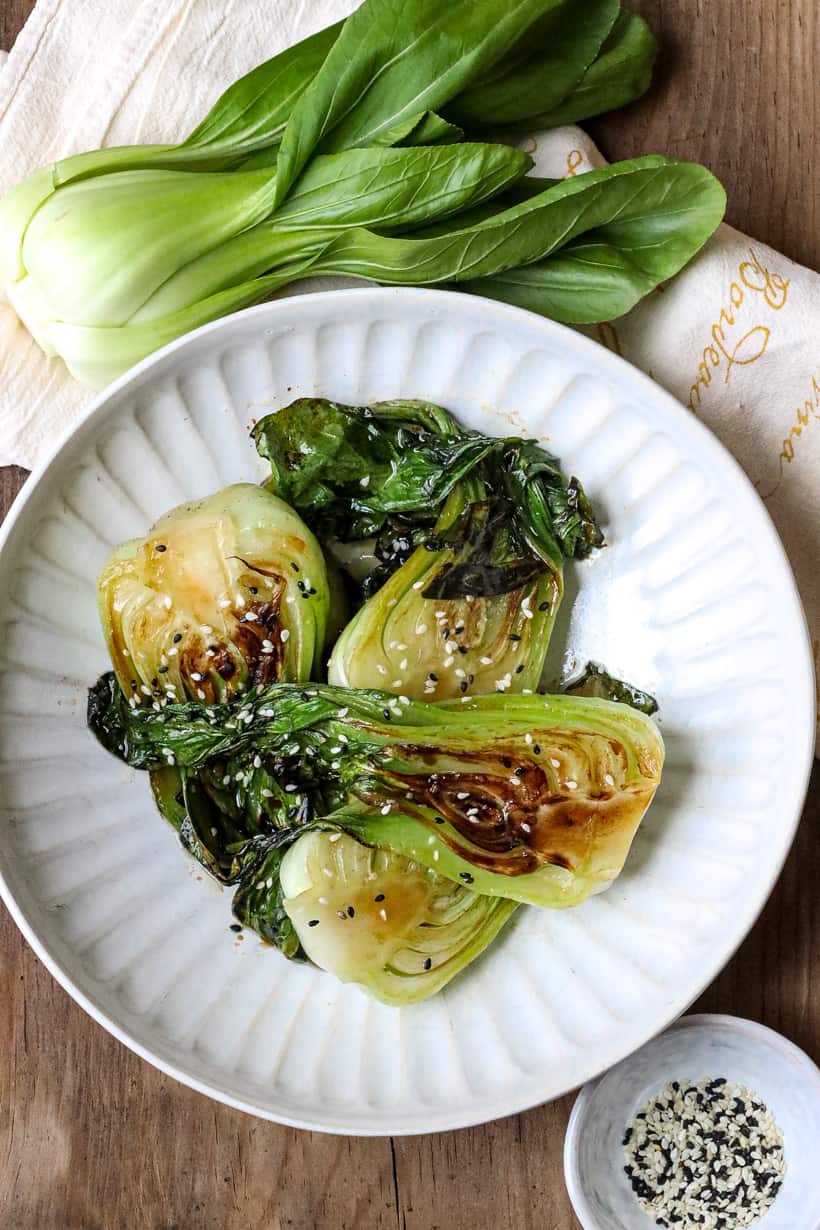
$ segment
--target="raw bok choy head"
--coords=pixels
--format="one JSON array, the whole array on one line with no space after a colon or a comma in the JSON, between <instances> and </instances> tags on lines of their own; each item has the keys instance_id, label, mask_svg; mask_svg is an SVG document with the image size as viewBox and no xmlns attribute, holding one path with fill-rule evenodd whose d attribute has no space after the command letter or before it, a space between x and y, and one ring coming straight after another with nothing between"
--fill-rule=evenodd
<instances>
[{"instance_id":1,"label":"raw bok choy head","mask_svg":"<svg viewBox=\"0 0 820 1230\"><path fill-rule=\"evenodd\" d=\"M202 768L214 759L251 754L276 758L278 779L305 797L305 821L312 813L323 828L330 824L368 844L390 850L482 893L547 907L570 906L608 885L619 874L636 831L660 781L664 744L652 719L626 705L602 699L564 695L495 695L436 703L404 702L389 693L320 686L271 685L221 707L169 706L162 712L130 708L103 677L89 697L89 723L104 745L136 768L154 768L171 756L178 765Z\"/></svg>"},{"instance_id":2,"label":"raw bok choy head","mask_svg":"<svg viewBox=\"0 0 820 1230\"><path fill-rule=\"evenodd\" d=\"M20 192L0 205L0 284L22 321L47 355L60 355L77 381L99 388L163 344L208 321L263 299L278 287L303 275L320 253L348 228L371 227L378 233L400 231L443 218L487 199L524 175L532 163L527 156L504 145L465 143L439 146L355 149L314 159L279 209L273 212L277 170L275 164L228 171L159 165L113 170L57 185L45 196L33 186L30 214L20 221Z\"/></svg>"},{"instance_id":3,"label":"raw bok choy head","mask_svg":"<svg viewBox=\"0 0 820 1230\"><path fill-rule=\"evenodd\" d=\"M145 538L125 542L112 551L98 578L100 615L112 664L121 688L134 705L190 700L208 703L226 699L249 686L284 680L308 679L322 657L330 600L323 554L312 533L288 505L264 489L251 484L235 484L205 499L179 506L158 519Z\"/></svg>"},{"instance_id":4,"label":"raw bok choy head","mask_svg":"<svg viewBox=\"0 0 820 1230\"><path fill-rule=\"evenodd\" d=\"M257 423L253 434L260 452L271 461L270 487L294 505L354 573L365 571L362 587L366 602L337 640L329 666L330 682L356 687L377 687L414 698L436 699L537 687L562 591L564 559L584 556L603 541L579 484L565 479L556 460L532 441L493 438L462 429L447 411L425 402L389 401L367 408L349 407L319 399L302 399Z\"/></svg>"}]
</instances>

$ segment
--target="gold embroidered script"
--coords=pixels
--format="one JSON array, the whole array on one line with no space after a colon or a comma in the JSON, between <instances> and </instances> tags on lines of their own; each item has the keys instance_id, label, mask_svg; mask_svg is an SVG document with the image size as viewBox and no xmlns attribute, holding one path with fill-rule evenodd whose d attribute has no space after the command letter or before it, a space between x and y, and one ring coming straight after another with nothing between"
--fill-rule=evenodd
<instances>
[{"instance_id":1,"label":"gold embroidered script","mask_svg":"<svg viewBox=\"0 0 820 1230\"><path fill-rule=\"evenodd\" d=\"M698 412L704 392L720 374L728 385L734 366L748 366L761 358L767 349L771 334L770 325L764 322L768 311L780 312L787 300L790 280L765 266L751 248L748 259L739 263L736 279L729 286L728 302L721 308L718 318L711 326L711 342L704 348L696 377L690 388L687 406L693 412Z\"/></svg>"}]
</instances>

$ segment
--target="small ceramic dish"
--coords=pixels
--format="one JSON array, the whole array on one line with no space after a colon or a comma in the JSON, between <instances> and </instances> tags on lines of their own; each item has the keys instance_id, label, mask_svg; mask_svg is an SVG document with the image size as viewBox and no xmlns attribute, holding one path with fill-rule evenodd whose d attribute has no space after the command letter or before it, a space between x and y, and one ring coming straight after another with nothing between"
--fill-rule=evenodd
<instances>
[{"instance_id":1,"label":"small ceramic dish","mask_svg":"<svg viewBox=\"0 0 820 1230\"><path fill-rule=\"evenodd\" d=\"M820 1213L820 1071L804 1052L775 1032L757 1023L724 1015L693 1015L685 1017L601 1077L583 1087L574 1105L565 1139L564 1160L566 1184L577 1217L585 1230L649 1230L656 1222L639 1206L624 1172L623 1132L644 1103L671 1080L721 1076L756 1092L770 1109L783 1134L786 1175L774 1205L753 1225L761 1230L819 1230Z\"/></svg>"}]
</instances>

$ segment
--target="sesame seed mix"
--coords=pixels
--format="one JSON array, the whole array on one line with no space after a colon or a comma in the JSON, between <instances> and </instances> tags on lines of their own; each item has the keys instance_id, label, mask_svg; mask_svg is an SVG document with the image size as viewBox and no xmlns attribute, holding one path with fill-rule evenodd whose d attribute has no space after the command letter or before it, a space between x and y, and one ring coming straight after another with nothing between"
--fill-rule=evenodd
<instances>
[{"instance_id":1,"label":"sesame seed mix","mask_svg":"<svg viewBox=\"0 0 820 1230\"><path fill-rule=\"evenodd\" d=\"M624 1171L641 1206L659 1225L681 1230L741 1230L758 1220L774 1202L785 1175L783 1136L770 1111L755 1093L744 1087L728 1083L725 1078L703 1079L697 1082L672 1080L647 1102L626 1129L623 1139L626 1163Z\"/></svg>"}]
</instances>

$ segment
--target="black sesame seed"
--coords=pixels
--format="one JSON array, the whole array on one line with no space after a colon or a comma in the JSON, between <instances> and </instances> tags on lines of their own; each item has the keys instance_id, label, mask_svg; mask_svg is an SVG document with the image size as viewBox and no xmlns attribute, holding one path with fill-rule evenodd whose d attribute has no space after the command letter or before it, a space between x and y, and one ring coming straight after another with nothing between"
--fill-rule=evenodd
<instances>
[{"instance_id":1,"label":"black sesame seed","mask_svg":"<svg viewBox=\"0 0 820 1230\"><path fill-rule=\"evenodd\" d=\"M550 605L549 601L544 601L539 604L538 610L542 612L548 610Z\"/></svg>"},{"instance_id":2,"label":"black sesame seed","mask_svg":"<svg viewBox=\"0 0 820 1230\"><path fill-rule=\"evenodd\" d=\"M249 586L249 592L254 595L257 595L259 591L257 587L253 586Z\"/></svg>"},{"instance_id":3,"label":"black sesame seed","mask_svg":"<svg viewBox=\"0 0 820 1230\"><path fill-rule=\"evenodd\" d=\"M291 567L297 574L300 570L300 568L298 564L294 562L291 562Z\"/></svg>"},{"instance_id":4,"label":"black sesame seed","mask_svg":"<svg viewBox=\"0 0 820 1230\"><path fill-rule=\"evenodd\" d=\"M519 664L516 668L515 674L521 674L524 670L524 664Z\"/></svg>"},{"instance_id":5,"label":"black sesame seed","mask_svg":"<svg viewBox=\"0 0 820 1230\"><path fill-rule=\"evenodd\" d=\"M506 757L502 757L502 762L503 767L508 768L512 768L512 761Z\"/></svg>"},{"instance_id":6,"label":"black sesame seed","mask_svg":"<svg viewBox=\"0 0 820 1230\"><path fill-rule=\"evenodd\" d=\"M320 924L318 919L311 919L313 920L309 920L308 925L310 927L314 927Z\"/></svg>"},{"instance_id":7,"label":"black sesame seed","mask_svg":"<svg viewBox=\"0 0 820 1230\"><path fill-rule=\"evenodd\" d=\"M243 928L240 924L236 923L230 924L230 930L236 933L241 932Z\"/></svg>"},{"instance_id":8,"label":"black sesame seed","mask_svg":"<svg viewBox=\"0 0 820 1230\"><path fill-rule=\"evenodd\" d=\"M468 654L468 649L465 645L460 645L457 647L459 654Z\"/></svg>"},{"instance_id":9,"label":"black sesame seed","mask_svg":"<svg viewBox=\"0 0 820 1230\"><path fill-rule=\"evenodd\" d=\"M519 642L521 639L521 635L513 633L509 635L509 640L513 642Z\"/></svg>"},{"instance_id":10,"label":"black sesame seed","mask_svg":"<svg viewBox=\"0 0 820 1230\"><path fill-rule=\"evenodd\" d=\"M155 689L158 685L158 680L155 676L151 681L152 688L153 686Z\"/></svg>"},{"instance_id":11,"label":"black sesame seed","mask_svg":"<svg viewBox=\"0 0 820 1230\"><path fill-rule=\"evenodd\" d=\"M533 748L533 753L536 755L540 755L541 751L541 749L540 745L534 743Z\"/></svg>"},{"instance_id":12,"label":"black sesame seed","mask_svg":"<svg viewBox=\"0 0 820 1230\"><path fill-rule=\"evenodd\" d=\"M522 766L518 766L514 771L515 775L519 777L523 777L526 773L526 768Z\"/></svg>"},{"instance_id":13,"label":"black sesame seed","mask_svg":"<svg viewBox=\"0 0 820 1230\"><path fill-rule=\"evenodd\" d=\"M169 669L167 665L161 665L159 668L159 673L162 674L167 673L168 669Z\"/></svg>"},{"instance_id":14,"label":"black sesame seed","mask_svg":"<svg viewBox=\"0 0 820 1230\"><path fill-rule=\"evenodd\" d=\"M162 544L156 544L155 549L156 551L161 553L166 551L167 549L166 545Z\"/></svg>"},{"instance_id":15,"label":"black sesame seed","mask_svg":"<svg viewBox=\"0 0 820 1230\"><path fill-rule=\"evenodd\" d=\"M435 823L441 825L445 823L444 819L440 817L436 817L435 819Z\"/></svg>"},{"instance_id":16,"label":"black sesame seed","mask_svg":"<svg viewBox=\"0 0 820 1230\"><path fill-rule=\"evenodd\" d=\"M305 589L305 585L304 581L300 580L297 583L297 587L300 591L304 591Z\"/></svg>"},{"instance_id":17,"label":"black sesame seed","mask_svg":"<svg viewBox=\"0 0 820 1230\"><path fill-rule=\"evenodd\" d=\"M428 675L429 680L434 682L438 682L438 678L436 674L432 672L431 671Z\"/></svg>"},{"instance_id":18,"label":"black sesame seed","mask_svg":"<svg viewBox=\"0 0 820 1230\"><path fill-rule=\"evenodd\" d=\"M176 633L173 637L173 643L178 644L182 639L182 633Z\"/></svg>"},{"instance_id":19,"label":"black sesame seed","mask_svg":"<svg viewBox=\"0 0 820 1230\"><path fill-rule=\"evenodd\" d=\"M374 901L378 903L385 900L385 893L379 893L374 897Z\"/></svg>"},{"instance_id":20,"label":"black sesame seed","mask_svg":"<svg viewBox=\"0 0 820 1230\"><path fill-rule=\"evenodd\" d=\"M390 711L387 709L383 709L382 711L383 717L384 715L385 720L389 721L391 718Z\"/></svg>"},{"instance_id":21,"label":"black sesame seed","mask_svg":"<svg viewBox=\"0 0 820 1230\"><path fill-rule=\"evenodd\" d=\"M468 688L468 684L466 680L462 680L459 685L461 693L466 693Z\"/></svg>"},{"instance_id":22,"label":"black sesame seed","mask_svg":"<svg viewBox=\"0 0 820 1230\"><path fill-rule=\"evenodd\" d=\"M355 915L355 908L350 904L347 908L347 913L350 918L353 918Z\"/></svg>"},{"instance_id":23,"label":"black sesame seed","mask_svg":"<svg viewBox=\"0 0 820 1230\"><path fill-rule=\"evenodd\" d=\"M474 882L474 878L469 872L463 871L459 873L459 876L464 882L469 884Z\"/></svg>"},{"instance_id":24,"label":"black sesame seed","mask_svg":"<svg viewBox=\"0 0 820 1230\"><path fill-rule=\"evenodd\" d=\"M423 967L426 971L431 969L432 965L432 960L429 956L424 962L424 966Z\"/></svg>"}]
</instances>

